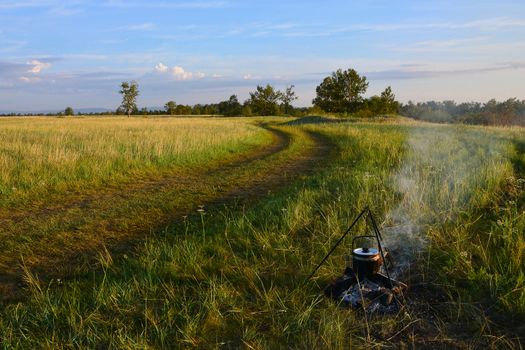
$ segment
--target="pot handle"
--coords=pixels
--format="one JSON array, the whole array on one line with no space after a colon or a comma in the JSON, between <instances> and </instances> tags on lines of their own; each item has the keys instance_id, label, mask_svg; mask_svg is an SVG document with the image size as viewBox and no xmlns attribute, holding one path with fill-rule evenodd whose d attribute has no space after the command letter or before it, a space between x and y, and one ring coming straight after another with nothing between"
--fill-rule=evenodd
<instances>
[{"instance_id":1,"label":"pot handle","mask_svg":"<svg viewBox=\"0 0 525 350\"><path fill-rule=\"evenodd\" d=\"M354 245L356 239L361 238L376 238L376 236L374 235L358 235L360 236L356 236L352 238L352 252L353 252L355 245L355 243Z\"/></svg>"}]
</instances>

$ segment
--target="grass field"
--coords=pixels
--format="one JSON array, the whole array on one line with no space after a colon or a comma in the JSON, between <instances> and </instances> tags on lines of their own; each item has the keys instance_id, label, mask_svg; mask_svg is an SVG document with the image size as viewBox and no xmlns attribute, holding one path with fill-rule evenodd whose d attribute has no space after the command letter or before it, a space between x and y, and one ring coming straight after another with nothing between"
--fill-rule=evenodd
<instances>
[{"instance_id":1,"label":"grass field","mask_svg":"<svg viewBox=\"0 0 525 350\"><path fill-rule=\"evenodd\" d=\"M6 118L1 120L0 127L1 152L0 157L0 181L1 207L10 207L15 204L33 201L37 198L45 199L47 195L77 190L85 191L94 187L123 182L134 182L144 178L157 177L163 172L170 172L209 166L210 162L217 163L237 152L246 152L269 141L269 134L251 124L232 119L228 120L169 118L131 119L115 117L111 118L75 118L66 120L62 118Z\"/></svg>"},{"instance_id":2,"label":"grass field","mask_svg":"<svg viewBox=\"0 0 525 350\"><path fill-rule=\"evenodd\" d=\"M525 133L523 129L446 126L403 121L331 123L321 118L289 119L142 119L74 119L0 120L2 161L19 171L2 170L3 249L10 258L4 260L3 270L23 275L22 297L4 301L0 316L0 338L5 347L38 348L243 348L259 349L298 348L302 349L383 347L412 348L520 348L524 345L525 301ZM302 285L305 278L362 208L369 205L379 219L388 245L401 268L395 274L410 285L406 308L398 315L384 317L370 316L340 307L321 295L325 284L342 273L350 241L339 248L310 283ZM83 247L66 243L86 236L100 238L100 229L112 237L101 247L93 244L85 254L94 257L97 264L81 265L65 277L40 267L40 261L60 261L46 255L46 250L58 238L74 255ZM264 122L288 138L287 146L246 162L240 161L272 143L272 133L256 126ZM59 198L66 198L71 188L80 193L108 192L84 207L77 203L63 211ZM47 214L24 220L11 220L8 212L34 206L41 210L50 204L58 213L49 224ZM115 196L130 187L136 177L153 178L159 174L165 186L146 186L125 196ZM123 249L111 249L130 232L143 238ZM55 173L54 180L33 187L35 173L41 179ZM18 270L7 268L22 254L26 265ZM196 186L193 173L205 177L208 186ZM11 187L18 187L26 195L16 198ZM108 180L116 190L104 189ZM205 175L212 167L223 170ZM40 259L30 261L34 251Z\"/></svg>"}]
</instances>

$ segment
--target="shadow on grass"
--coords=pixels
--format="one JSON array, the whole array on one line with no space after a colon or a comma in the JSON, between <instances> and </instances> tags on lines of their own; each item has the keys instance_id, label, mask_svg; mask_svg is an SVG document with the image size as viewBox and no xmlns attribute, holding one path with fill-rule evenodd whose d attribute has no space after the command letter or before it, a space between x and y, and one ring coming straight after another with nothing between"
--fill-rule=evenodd
<instances>
[{"instance_id":1,"label":"shadow on grass","mask_svg":"<svg viewBox=\"0 0 525 350\"><path fill-rule=\"evenodd\" d=\"M299 125L314 124L326 124L331 123L333 124L340 123L355 122L356 120L348 118L331 118L320 116L308 116L300 118L281 124L284 125L295 126Z\"/></svg>"},{"instance_id":2,"label":"shadow on grass","mask_svg":"<svg viewBox=\"0 0 525 350\"><path fill-rule=\"evenodd\" d=\"M518 140L514 140L513 142L515 149L517 153L516 156L512 157L511 160L514 170L515 174L521 177L525 177L525 141Z\"/></svg>"}]
</instances>

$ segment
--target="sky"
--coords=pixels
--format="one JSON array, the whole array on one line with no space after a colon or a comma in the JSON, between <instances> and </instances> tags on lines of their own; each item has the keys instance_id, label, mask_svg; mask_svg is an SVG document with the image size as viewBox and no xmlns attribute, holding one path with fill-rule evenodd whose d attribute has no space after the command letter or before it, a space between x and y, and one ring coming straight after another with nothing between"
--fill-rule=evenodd
<instances>
[{"instance_id":1,"label":"sky","mask_svg":"<svg viewBox=\"0 0 525 350\"><path fill-rule=\"evenodd\" d=\"M0 0L0 111L60 110L68 106L78 109L97 107L115 109L120 104L119 83L134 80L139 84L138 106L163 106L169 99L181 104L212 103L227 99L234 93L243 101L257 85L269 83L280 89L293 84L299 97L297 106L310 106L318 84L334 70L353 68L370 80L367 96L378 94L390 85L400 102L435 100L486 101L492 98L503 100L514 97L525 100L525 0L411 0L281 1L215 0L179 1L157 0Z\"/></svg>"}]
</instances>

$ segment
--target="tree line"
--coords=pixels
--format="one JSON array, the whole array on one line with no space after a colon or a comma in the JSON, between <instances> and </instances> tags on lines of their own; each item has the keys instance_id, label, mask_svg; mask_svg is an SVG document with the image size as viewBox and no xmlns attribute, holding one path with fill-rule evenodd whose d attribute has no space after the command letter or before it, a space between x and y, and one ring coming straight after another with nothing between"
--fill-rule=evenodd
<instances>
[{"instance_id":1,"label":"tree line","mask_svg":"<svg viewBox=\"0 0 525 350\"><path fill-rule=\"evenodd\" d=\"M525 100L520 100L512 98L502 102L499 102L493 99L485 103L473 102L457 103L451 100L439 102L432 101L421 103L414 103L410 101L406 104L401 106L400 113L408 117L415 119L433 122L444 123L456 123L486 125L518 125L525 126Z\"/></svg>"},{"instance_id":2,"label":"tree line","mask_svg":"<svg viewBox=\"0 0 525 350\"><path fill-rule=\"evenodd\" d=\"M365 118L380 116L401 114L411 118L433 122L493 125L525 125L525 100L512 99L502 102L491 100L484 104L476 102L458 103L451 101L436 102L436 101L402 104L397 101L390 85L379 95L375 95L368 98L364 97L369 85L367 78L361 75L354 69L339 69L323 79L316 89L316 96L312 101L313 107L299 108L292 105L298 98L293 85L288 86L282 91L269 84L264 86L258 85L255 90L249 93L249 98L241 102L234 93L226 100L217 103L188 105L180 104L173 100L166 102L163 109L137 108L137 99L139 92L138 83L134 81L121 83L119 92L122 96L121 105L117 108L116 113L129 116L134 115L189 115L258 116L281 115L298 116L326 113L344 117L348 116ZM74 115L74 111L70 106L58 115ZM116 112L108 112L99 114L113 114Z\"/></svg>"},{"instance_id":3,"label":"tree line","mask_svg":"<svg viewBox=\"0 0 525 350\"><path fill-rule=\"evenodd\" d=\"M292 105L298 99L294 85L288 86L282 91L269 84L264 86L258 85L255 90L249 93L249 98L242 103L234 93L228 99L217 103L188 105L180 104L173 100L166 102L163 110L144 108L139 109L137 105L137 99L140 93L138 83L134 81L121 83L119 92L122 97L122 101L115 113L128 116L135 115L212 115L235 116L263 116L278 115L301 116L311 114L329 113L341 116L371 117L376 115L397 114L400 105L396 100L391 88L387 87L379 96L373 96L367 99L363 97L367 90L368 84L367 77L359 75L355 69L344 70L339 69L324 79L316 89L316 97L312 100L313 107L299 108ZM58 115L74 115L74 111L70 106ZM112 112L96 114L115 114Z\"/></svg>"},{"instance_id":4,"label":"tree line","mask_svg":"<svg viewBox=\"0 0 525 350\"><path fill-rule=\"evenodd\" d=\"M289 86L283 91L278 90L269 84L262 86L258 85L255 91L251 92L249 99L241 103L235 94L230 96L228 100L213 104L197 104L192 106L179 104L172 100L168 101L164 106L164 110L158 110L138 109L136 102L137 97L139 93L137 82L123 82L119 92L122 96L122 100L121 104L117 110L117 114L124 114L130 116L134 114L201 115L245 116L258 115L262 116L275 115L295 115L304 113L306 109L294 108L291 103L296 100L297 96L294 90L294 85Z\"/></svg>"},{"instance_id":5,"label":"tree line","mask_svg":"<svg viewBox=\"0 0 525 350\"><path fill-rule=\"evenodd\" d=\"M395 99L391 87L387 87L379 96L373 96L367 99L363 97L368 87L368 82L365 76L360 76L355 69L342 70L340 69L324 79L316 89L316 97L312 102L314 108L296 108L291 104L298 99L293 85L286 87L284 91L278 90L270 84L263 86L258 85L255 91L250 92L248 99L242 103L238 99L237 95L231 95L229 99L215 104L197 105L191 106L178 104L172 100L167 102L164 107L164 111L138 110L136 103L136 99L139 93L137 82L122 82L120 92L123 101L117 111L118 114L125 114L129 116L133 114L157 114L163 112L170 115L190 115L194 114L207 115L242 116L257 115L261 116L278 115L289 115L298 116L310 112L322 112L343 115L355 115L359 117L369 117L384 114L397 114L400 105Z\"/></svg>"}]
</instances>

